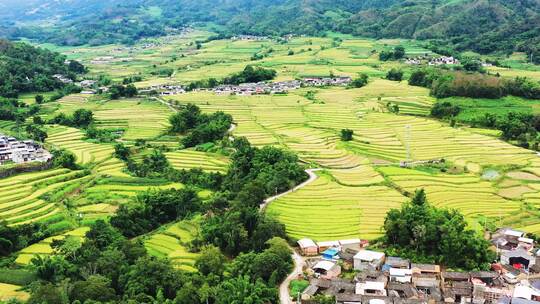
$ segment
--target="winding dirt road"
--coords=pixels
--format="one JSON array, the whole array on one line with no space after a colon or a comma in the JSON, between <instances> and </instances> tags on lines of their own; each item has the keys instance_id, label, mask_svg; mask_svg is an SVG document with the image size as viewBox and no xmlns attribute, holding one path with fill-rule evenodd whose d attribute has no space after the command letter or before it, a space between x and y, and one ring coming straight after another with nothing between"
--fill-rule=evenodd
<instances>
[{"instance_id":1,"label":"winding dirt road","mask_svg":"<svg viewBox=\"0 0 540 304\"><path fill-rule=\"evenodd\" d=\"M291 281L298 277L302 273L303 267L305 263L304 259L292 248L291 249L293 253L292 256L294 263L294 269L284 281L280 284L279 289L279 296L281 304L292 304L291 296L289 292L289 286ZM309 179L290 190L268 198L260 206L260 211L263 212L270 203L282 197L300 189L308 185L317 179L319 177L314 173L323 169L320 168L313 169L308 169L304 171L309 175Z\"/></svg>"},{"instance_id":2,"label":"winding dirt road","mask_svg":"<svg viewBox=\"0 0 540 304\"><path fill-rule=\"evenodd\" d=\"M260 207L261 211L265 210L268 204L275 200L298 190L308 185L317 179L318 177L314 172L322 170L321 168L316 168L314 169L308 169L304 171L309 175L309 176L308 180L300 184L292 189L287 191L268 198L264 200L264 203L260 205Z\"/></svg>"},{"instance_id":3,"label":"winding dirt road","mask_svg":"<svg viewBox=\"0 0 540 304\"><path fill-rule=\"evenodd\" d=\"M279 290L280 304L292 304L291 296L289 292L289 288L290 282L302 274L303 267L305 263L304 259L295 251L291 248L293 252L292 256L294 261L294 269L284 281L280 285ZM292 295L296 297L298 295Z\"/></svg>"}]
</instances>

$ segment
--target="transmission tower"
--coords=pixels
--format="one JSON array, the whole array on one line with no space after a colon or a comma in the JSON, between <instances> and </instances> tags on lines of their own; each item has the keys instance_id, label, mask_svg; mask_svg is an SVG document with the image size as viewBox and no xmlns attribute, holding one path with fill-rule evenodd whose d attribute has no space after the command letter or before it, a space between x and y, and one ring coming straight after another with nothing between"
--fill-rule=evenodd
<instances>
[{"instance_id":1,"label":"transmission tower","mask_svg":"<svg viewBox=\"0 0 540 304\"><path fill-rule=\"evenodd\" d=\"M412 161L410 146L411 134L411 125L406 125L405 128L405 139L404 137L406 152L406 161Z\"/></svg>"}]
</instances>

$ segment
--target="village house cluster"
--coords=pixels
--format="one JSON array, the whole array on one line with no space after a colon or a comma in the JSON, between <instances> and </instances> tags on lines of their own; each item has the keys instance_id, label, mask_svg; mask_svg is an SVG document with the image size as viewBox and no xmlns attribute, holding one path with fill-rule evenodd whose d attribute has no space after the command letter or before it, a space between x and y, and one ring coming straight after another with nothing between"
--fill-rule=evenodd
<instances>
[{"instance_id":1,"label":"village house cluster","mask_svg":"<svg viewBox=\"0 0 540 304\"><path fill-rule=\"evenodd\" d=\"M250 41L264 41L269 40L269 37L265 36L246 35L237 35L239 36L235 36L231 37L231 40Z\"/></svg>"},{"instance_id":2,"label":"village house cluster","mask_svg":"<svg viewBox=\"0 0 540 304\"><path fill-rule=\"evenodd\" d=\"M300 81L294 80L290 81L267 83L263 82L253 83L246 83L238 85L221 85L213 89L213 92L219 95L233 94L242 96L243 95L270 94L274 94L285 93L291 90L295 90L300 88L302 84Z\"/></svg>"},{"instance_id":3,"label":"village house cluster","mask_svg":"<svg viewBox=\"0 0 540 304\"><path fill-rule=\"evenodd\" d=\"M44 162L49 161L53 156L39 144L31 140L20 141L13 137L10 137L0 133L0 165L11 163L19 164L31 162Z\"/></svg>"},{"instance_id":4,"label":"village house cluster","mask_svg":"<svg viewBox=\"0 0 540 304\"><path fill-rule=\"evenodd\" d=\"M246 83L238 85L221 85L213 89L213 92L220 95L227 94L234 94L244 96L263 94L272 94L287 93L288 91L300 89L302 87L340 86L347 86L352 82L352 78L347 76L341 77L312 77L304 78L301 80L297 80L278 82L264 83L266 82L252 83Z\"/></svg>"},{"instance_id":5,"label":"village house cluster","mask_svg":"<svg viewBox=\"0 0 540 304\"><path fill-rule=\"evenodd\" d=\"M139 90L140 95L141 94L149 94L154 92L162 96L164 96L182 94L186 92L185 88L181 85L165 84L163 85L153 85L149 87Z\"/></svg>"},{"instance_id":6,"label":"village house cluster","mask_svg":"<svg viewBox=\"0 0 540 304\"><path fill-rule=\"evenodd\" d=\"M458 59L451 56L443 56L435 58L426 54L426 55L414 57L415 58L406 58L404 62L410 65L417 65L426 64L430 66L454 65L458 65L461 63ZM494 65L484 61L480 64L484 67L490 67Z\"/></svg>"},{"instance_id":7,"label":"village house cluster","mask_svg":"<svg viewBox=\"0 0 540 304\"><path fill-rule=\"evenodd\" d=\"M316 243L309 239L300 239L298 243L301 254L306 256L306 265L304 270L309 279L309 286L299 295L291 295L295 298L299 297L302 303L310 303L315 295L321 294L335 297L336 303L357 304L418 304L423 303L526 304L540 304L540 253L532 239L526 238L524 232L506 228L502 228L492 235L491 241L498 253L498 261L492 264L490 271L457 272L448 270L439 265L414 263L400 257L386 256L384 252L375 251L366 249L368 242L358 239ZM342 271L347 273L354 279L344 279Z\"/></svg>"},{"instance_id":8,"label":"village house cluster","mask_svg":"<svg viewBox=\"0 0 540 304\"><path fill-rule=\"evenodd\" d=\"M407 64L414 65L419 65L423 63L426 63L431 66L450 65L458 65L461 63L458 59L451 56L431 57L433 56L424 55L426 56L418 56L413 58L409 58L405 59L405 63Z\"/></svg>"},{"instance_id":9,"label":"village house cluster","mask_svg":"<svg viewBox=\"0 0 540 304\"><path fill-rule=\"evenodd\" d=\"M98 65L102 65L114 63L119 62L129 62L133 61L133 58L131 57L123 57L117 58L113 56L100 56L102 57L97 57L91 60L90 63L93 64Z\"/></svg>"},{"instance_id":10,"label":"village house cluster","mask_svg":"<svg viewBox=\"0 0 540 304\"><path fill-rule=\"evenodd\" d=\"M214 88L207 90L219 95L231 95L246 96L264 94L282 94L292 90L296 90L302 87L325 86L348 86L352 81L351 77L311 77L298 80L275 82L244 83L237 85L220 85ZM138 93L147 94L156 93L162 96L176 95L186 93L185 87L179 84L163 84L161 85L155 85L140 89ZM204 91L207 89L197 89L197 91Z\"/></svg>"}]
</instances>

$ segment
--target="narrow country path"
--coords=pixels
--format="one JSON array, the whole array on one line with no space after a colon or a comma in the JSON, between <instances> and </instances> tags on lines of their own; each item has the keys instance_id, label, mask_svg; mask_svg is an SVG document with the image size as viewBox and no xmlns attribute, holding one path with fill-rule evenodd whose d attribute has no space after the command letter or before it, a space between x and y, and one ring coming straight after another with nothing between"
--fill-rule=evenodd
<instances>
[{"instance_id":1,"label":"narrow country path","mask_svg":"<svg viewBox=\"0 0 540 304\"><path fill-rule=\"evenodd\" d=\"M162 99L158 97L153 97L154 100L156 100L166 106L170 109L175 113L176 113L179 111L169 103Z\"/></svg>"},{"instance_id":2,"label":"narrow country path","mask_svg":"<svg viewBox=\"0 0 540 304\"><path fill-rule=\"evenodd\" d=\"M260 205L261 212L265 210L268 204L277 199L289 194L302 188L308 185L312 182L316 180L318 177L314 172L322 170L321 168L317 168L313 169L308 169L304 171L309 175L309 179L290 190L287 191L268 198L264 200L264 203Z\"/></svg>"},{"instance_id":3,"label":"narrow country path","mask_svg":"<svg viewBox=\"0 0 540 304\"><path fill-rule=\"evenodd\" d=\"M302 274L303 267L305 263L304 259L294 250L292 255L294 263L294 269L284 281L280 285L279 290L280 304L292 304L291 296L289 293L289 288L290 282ZM296 297L298 295L292 295Z\"/></svg>"},{"instance_id":4,"label":"narrow country path","mask_svg":"<svg viewBox=\"0 0 540 304\"><path fill-rule=\"evenodd\" d=\"M294 265L294 269L280 285L279 288L279 296L281 304L292 304L291 297L289 290L289 286L291 281L298 277L302 273L303 267L305 263L304 259L292 248L291 248ZM313 169L308 169L304 171L309 175L309 179L304 182L290 190L271 197L265 199L264 203L260 205L260 211L262 212L267 208L268 204L277 199L289 194L306 186L314 181L319 177L314 173L323 169L320 168Z\"/></svg>"}]
</instances>

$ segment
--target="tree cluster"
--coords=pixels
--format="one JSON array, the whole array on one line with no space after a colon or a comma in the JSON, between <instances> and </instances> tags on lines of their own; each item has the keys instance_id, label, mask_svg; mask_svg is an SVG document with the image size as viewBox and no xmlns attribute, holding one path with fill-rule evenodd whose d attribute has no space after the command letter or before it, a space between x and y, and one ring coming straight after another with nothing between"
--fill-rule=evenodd
<instances>
[{"instance_id":1,"label":"tree cluster","mask_svg":"<svg viewBox=\"0 0 540 304\"><path fill-rule=\"evenodd\" d=\"M27 92L41 92L50 91L64 87L64 84L53 77L56 74L60 74L75 80L77 74L85 73L85 68L80 63L71 61L69 64L65 64L66 58L64 55L44 49L35 47L25 43L19 42L15 43L4 40L0 40L0 96L16 98L20 93Z\"/></svg>"},{"instance_id":2,"label":"tree cluster","mask_svg":"<svg viewBox=\"0 0 540 304\"><path fill-rule=\"evenodd\" d=\"M403 77L403 71L399 69L393 68L392 69L388 71L386 75L386 79L394 81L402 81Z\"/></svg>"},{"instance_id":3,"label":"tree cluster","mask_svg":"<svg viewBox=\"0 0 540 304\"><path fill-rule=\"evenodd\" d=\"M455 105L450 102L446 101L442 101L444 102L438 102L434 104L430 112L430 115L437 118L441 119L446 118L451 118L456 116L460 113L461 109L459 106Z\"/></svg>"},{"instance_id":4,"label":"tree cluster","mask_svg":"<svg viewBox=\"0 0 540 304\"><path fill-rule=\"evenodd\" d=\"M134 97L138 94L138 90L137 89L134 85L130 83L131 84L123 85L117 84L110 87L108 93L111 99L118 99L122 97Z\"/></svg>"},{"instance_id":5,"label":"tree cluster","mask_svg":"<svg viewBox=\"0 0 540 304\"><path fill-rule=\"evenodd\" d=\"M353 139L354 131L350 129L342 129L340 135L341 141L351 141Z\"/></svg>"},{"instance_id":6,"label":"tree cluster","mask_svg":"<svg viewBox=\"0 0 540 304\"><path fill-rule=\"evenodd\" d=\"M129 206L122 205L118 210L115 216L111 218L110 223L116 228L125 236L129 238L135 237L144 234L153 230L164 224L187 217L189 215L201 210L201 201L196 191L192 189L187 188L178 190L174 189L145 192L137 196L135 202Z\"/></svg>"},{"instance_id":7,"label":"tree cluster","mask_svg":"<svg viewBox=\"0 0 540 304\"><path fill-rule=\"evenodd\" d=\"M233 74L223 79L223 84L238 85L244 83L253 83L271 80L275 78L277 74L276 70L249 65L244 68L244 70L238 73Z\"/></svg>"},{"instance_id":8,"label":"tree cluster","mask_svg":"<svg viewBox=\"0 0 540 304\"><path fill-rule=\"evenodd\" d=\"M412 200L403 205L401 209L393 209L389 211L385 219L384 227L385 233L384 239L390 253L410 258L414 261L443 264L448 267L470 270L480 270L489 269L491 263L495 258L495 253L489 249L490 245L481 235L467 227L467 223L462 214L455 210L439 209L429 204L423 189L416 191Z\"/></svg>"},{"instance_id":9,"label":"tree cluster","mask_svg":"<svg viewBox=\"0 0 540 304\"><path fill-rule=\"evenodd\" d=\"M185 135L181 140L181 144L187 148L196 146L200 144L211 142L222 139L229 129L232 123L232 116L224 113L220 111L212 114L203 114L197 106L192 104L188 104L180 111L170 117L169 121L171 125L170 131L173 133L179 133Z\"/></svg>"},{"instance_id":10,"label":"tree cluster","mask_svg":"<svg viewBox=\"0 0 540 304\"><path fill-rule=\"evenodd\" d=\"M268 241L261 253L247 253L230 262L213 246L204 247L195 263L199 273L190 273L174 269L168 260L162 260L149 256L142 242L125 238L113 227L104 221L99 220L92 224L82 243L75 238L54 241L52 245L55 255L35 258L31 261L41 282L33 285L28 303L34 304L49 303L148 303L191 304L214 303L219 304L242 303L274 303L278 301L277 285L292 268L291 252L284 239L274 238Z\"/></svg>"},{"instance_id":11,"label":"tree cluster","mask_svg":"<svg viewBox=\"0 0 540 304\"><path fill-rule=\"evenodd\" d=\"M405 55L405 48L402 46L397 46L392 50L384 50L379 53L379 58L381 61L396 60L402 59Z\"/></svg>"},{"instance_id":12,"label":"tree cluster","mask_svg":"<svg viewBox=\"0 0 540 304\"><path fill-rule=\"evenodd\" d=\"M419 69L412 72L409 82L409 85L422 86L430 89L430 94L435 97L442 98L454 96L496 99L509 95L531 99L540 99L540 83L529 79L525 77L517 77L513 79L505 79L495 76L478 73L472 73L446 71L437 69Z\"/></svg>"},{"instance_id":13,"label":"tree cluster","mask_svg":"<svg viewBox=\"0 0 540 304\"><path fill-rule=\"evenodd\" d=\"M77 109L71 116L61 113L56 116L47 122L50 124L56 124L74 127L79 128L88 128L94 121L93 113L91 110L83 109Z\"/></svg>"},{"instance_id":14,"label":"tree cluster","mask_svg":"<svg viewBox=\"0 0 540 304\"><path fill-rule=\"evenodd\" d=\"M90 139L100 143L110 143L121 137L121 133L123 132L123 129L99 129L97 128L92 124L86 128L85 133L87 139Z\"/></svg>"},{"instance_id":15,"label":"tree cluster","mask_svg":"<svg viewBox=\"0 0 540 304\"><path fill-rule=\"evenodd\" d=\"M369 78L367 74L361 73L360 75L351 82L351 86L355 88L359 88L363 87L367 85L369 81Z\"/></svg>"}]
</instances>

